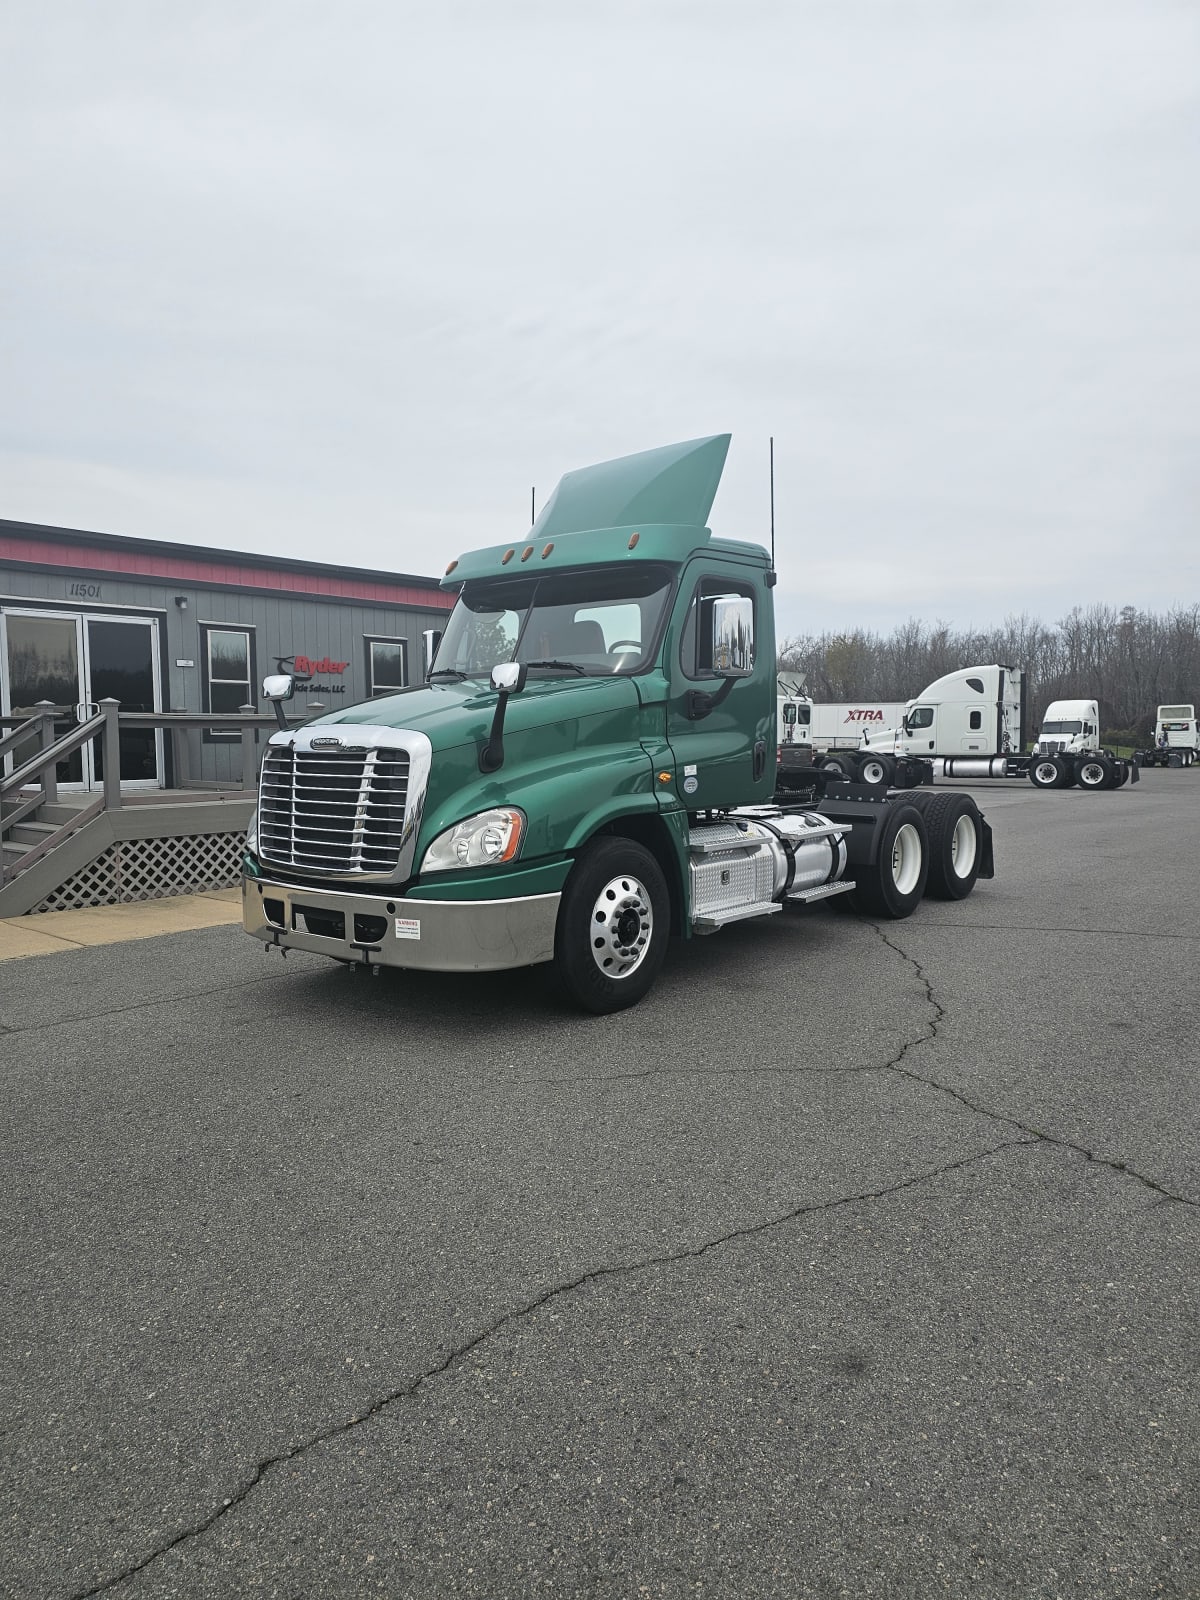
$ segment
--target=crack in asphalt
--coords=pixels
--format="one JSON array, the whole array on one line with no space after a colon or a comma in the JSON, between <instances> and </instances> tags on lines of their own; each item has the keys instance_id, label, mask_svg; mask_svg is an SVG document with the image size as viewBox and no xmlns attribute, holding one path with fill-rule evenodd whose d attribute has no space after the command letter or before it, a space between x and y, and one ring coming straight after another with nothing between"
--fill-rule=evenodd
<instances>
[{"instance_id":1,"label":"crack in asphalt","mask_svg":"<svg viewBox=\"0 0 1200 1600\"><path fill-rule=\"evenodd\" d=\"M908 1053L938 1038L940 1026L947 1018L948 1013L935 994L930 978L919 961L887 935L877 923L868 923L884 944L912 967L925 990L925 998L933 1013L932 1020L921 1034L905 1043L897 1055L881 1069L895 1071L915 1082L944 1094L975 1113L1017 1128L1035 1140L1080 1154L1090 1162L1132 1178L1162 1198L1183 1205L1196 1207L1200 1201L1172 1191L1123 1162L1098 1155L1087 1147L1033 1126L1010 1114L999 1112L977 1102L953 1087L902 1065Z\"/></svg>"},{"instance_id":2,"label":"crack in asphalt","mask_svg":"<svg viewBox=\"0 0 1200 1600\"><path fill-rule=\"evenodd\" d=\"M346 1435L384 1413L389 1407L415 1396L423 1386L452 1369L502 1331L524 1319L556 1299L588 1285L656 1268L697 1260L733 1242L750 1239L806 1217L892 1197L1012 1149L1030 1147L1038 1142L1036 1136L1007 1139L993 1146L882 1188L795 1207L771 1218L737 1228L693 1246L632 1261L592 1268L548 1289L530 1301L508 1311L403 1386L391 1390L348 1419L319 1430L310 1437L257 1463L249 1475L213 1512L96 1586L74 1592L69 1600L94 1600L133 1578L182 1545L203 1536L232 1511L238 1508L273 1469L283 1466L327 1442Z\"/></svg>"}]
</instances>

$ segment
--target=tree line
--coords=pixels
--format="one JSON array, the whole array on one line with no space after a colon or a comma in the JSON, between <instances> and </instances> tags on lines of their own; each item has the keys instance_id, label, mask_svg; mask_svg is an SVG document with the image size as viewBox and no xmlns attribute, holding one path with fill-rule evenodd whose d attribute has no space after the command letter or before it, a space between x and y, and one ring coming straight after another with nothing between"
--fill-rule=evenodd
<instances>
[{"instance_id":1,"label":"tree line","mask_svg":"<svg viewBox=\"0 0 1200 1600\"><path fill-rule=\"evenodd\" d=\"M1105 733L1129 735L1128 742L1145 743L1151 735L1157 704L1200 701L1200 603L1160 613L1099 605L1074 609L1053 627L1027 615L1009 616L998 629L958 631L941 622L930 625L912 618L885 636L868 630L789 637L780 643L778 668L818 703L864 700L901 701L915 697L939 676L965 667L996 662L1026 669L1026 705L1031 727L1052 699L1097 698Z\"/></svg>"}]
</instances>

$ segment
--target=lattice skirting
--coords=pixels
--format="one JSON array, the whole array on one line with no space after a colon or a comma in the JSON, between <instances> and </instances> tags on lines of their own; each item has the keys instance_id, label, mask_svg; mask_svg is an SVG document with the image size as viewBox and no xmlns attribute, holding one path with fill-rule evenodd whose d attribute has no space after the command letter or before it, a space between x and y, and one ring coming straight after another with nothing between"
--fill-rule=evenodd
<instances>
[{"instance_id":1,"label":"lattice skirting","mask_svg":"<svg viewBox=\"0 0 1200 1600\"><path fill-rule=\"evenodd\" d=\"M34 907L29 914L154 899L235 886L239 882L245 833L236 832L171 838L139 839L117 842Z\"/></svg>"}]
</instances>

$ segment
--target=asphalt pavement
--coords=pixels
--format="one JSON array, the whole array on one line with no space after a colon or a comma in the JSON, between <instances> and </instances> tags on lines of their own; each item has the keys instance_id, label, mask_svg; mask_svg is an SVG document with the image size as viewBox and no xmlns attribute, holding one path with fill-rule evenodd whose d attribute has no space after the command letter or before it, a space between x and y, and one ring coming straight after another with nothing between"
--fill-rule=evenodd
<instances>
[{"instance_id":1,"label":"asphalt pavement","mask_svg":"<svg viewBox=\"0 0 1200 1600\"><path fill-rule=\"evenodd\" d=\"M1112 794L967 783L995 828L997 876L961 904L926 902L908 922L871 925L833 906L741 925L677 948L647 1001L609 1020L571 1013L541 971L476 977L354 973L300 953L281 960L227 925L47 954L0 965L4 1215L0 1241L0 1593L12 1596L510 1596L1079 1597L1200 1596L1200 1102L1196 999L1200 954L1200 776L1166 769Z\"/></svg>"}]
</instances>

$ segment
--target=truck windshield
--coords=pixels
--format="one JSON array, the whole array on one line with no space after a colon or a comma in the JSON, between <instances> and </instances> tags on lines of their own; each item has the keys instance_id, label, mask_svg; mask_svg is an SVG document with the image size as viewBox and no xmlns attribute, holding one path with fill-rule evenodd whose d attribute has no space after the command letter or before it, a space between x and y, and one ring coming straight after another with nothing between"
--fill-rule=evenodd
<instances>
[{"instance_id":1,"label":"truck windshield","mask_svg":"<svg viewBox=\"0 0 1200 1600\"><path fill-rule=\"evenodd\" d=\"M489 676L493 665L512 660L527 662L533 671L573 670L587 676L636 673L651 663L675 576L669 567L629 565L614 569L570 572L508 580L467 582L462 591L440 642L430 675Z\"/></svg>"},{"instance_id":2,"label":"truck windshield","mask_svg":"<svg viewBox=\"0 0 1200 1600\"><path fill-rule=\"evenodd\" d=\"M1082 721L1064 720L1053 720L1044 722L1041 729L1042 735L1063 735L1074 736L1082 733Z\"/></svg>"}]
</instances>

